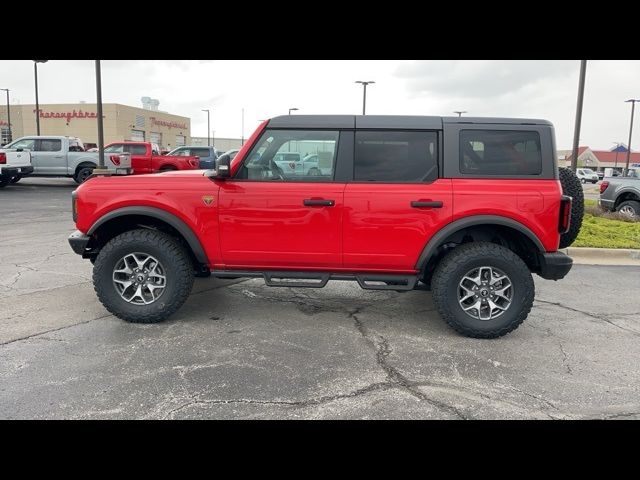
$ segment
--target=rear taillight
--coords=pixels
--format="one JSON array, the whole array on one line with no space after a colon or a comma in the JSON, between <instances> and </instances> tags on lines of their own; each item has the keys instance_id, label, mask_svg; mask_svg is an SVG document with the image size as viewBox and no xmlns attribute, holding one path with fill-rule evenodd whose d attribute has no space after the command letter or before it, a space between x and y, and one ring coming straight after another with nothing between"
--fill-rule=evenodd
<instances>
[{"instance_id":1,"label":"rear taillight","mask_svg":"<svg viewBox=\"0 0 640 480\"><path fill-rule=\"evenodd\" d=\"M608 188L609 184L609 182L607 181L603 181L600 186L600 194L601 194Z\"/></svg>"},{"instance_id":2,"label":"rear taillight","mask_svg":"<svg viewBox=\"0 0 640 480\"><path fill-rule=\"evenodd\" d=\"M120 166L121 160L119 155L111 155L110 157L110 161L116 166Z\"/></svg>"},{"instance_id":3,"label":"rear taillight","mask_svg":"<svg viewBox=\"0 0 640 480\"><path fill-rule=\"evenodd\" d=\"M1 153L0 154L0 164L6 164L7 162L6 158L6 154L3 152Z\"/></svg>"},{"instance_id":4,"label":"rear taillight","mask_svg":"<svg viewBox=\"0 0 640 480\"><path fill-rule=\"evenodd\" d=\"M568 232L570 226L571 220L572 197L564 195L562 195L560 205L560 211L558 231L562 234Z\"/></svg>"}]
</instances>

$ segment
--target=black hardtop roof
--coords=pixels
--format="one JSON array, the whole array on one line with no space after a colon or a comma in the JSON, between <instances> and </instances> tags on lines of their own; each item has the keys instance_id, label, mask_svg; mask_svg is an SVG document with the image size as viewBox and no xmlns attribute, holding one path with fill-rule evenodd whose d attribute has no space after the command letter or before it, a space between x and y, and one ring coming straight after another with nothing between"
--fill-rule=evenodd
<instances>
[{"instance_id":1,"label":"black hardtop roof","mask_svg":"<svg viewBox=\"0 0 640 480\"><path fill-rule=\"evenodd\" d=\"M451 117L429 116L371 115L282 115L269 120L268 127L275 128L375 128L398 129L442 129L444 124L478 124L547 125L552 126L550 121L538 119L507 118L499 117Z\"/></svg>"}]
</instances>

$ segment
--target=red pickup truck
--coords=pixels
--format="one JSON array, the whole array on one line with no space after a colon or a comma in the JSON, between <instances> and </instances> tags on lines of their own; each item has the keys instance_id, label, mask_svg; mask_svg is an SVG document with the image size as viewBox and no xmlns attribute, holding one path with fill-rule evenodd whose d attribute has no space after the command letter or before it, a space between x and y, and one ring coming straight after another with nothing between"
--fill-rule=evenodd
<instances>
[{"instance_id":1,"label":"red pickup truck","mask_svg":"<svg viewBox=\"0 0 640 480\"><path fill-rule=\"evenodd\" d=\"M150 142L126 142L115 142L110 144L105 147L105 153L121 153L125 152L131 154L131 165L133 170L133 174L144 174L161 172L179 170L193 170L199 168L199 157L195 156L177 156L161 155L158 147Z\"/></svg>"},{"instance_id":2,"label":"red pickup truck","mask_svg":"<svg viewBox=\"0 0 640 480\"><path fill-rule=\"evenodd\" d=\"M550 280L562 279L572 268L572 259L557 250L569 246L578 234L583 213L582 186L571 170L558 169L553 125L548 121L527 119L407 116L299 115L277 117L263 122L233 160L226 153L218 159L217 170L172 173L156 176L90 178L73 193L73 209L77 230L68 239L75 252L94 262L93 280L97 295L108 311L129 322L160 322L178 309L189 296L195 275L212 275L219 278L257 277L274 287L321 288L330 280L354 280L364 289L395 290L431 289L437 311L452 328L467 336L482 338L499 337L517 328L528 315L534 300L533 273ZM316 155L317 170L296 169L277 159L294 152L304 158Z\"/></svg>"}]
</instances>

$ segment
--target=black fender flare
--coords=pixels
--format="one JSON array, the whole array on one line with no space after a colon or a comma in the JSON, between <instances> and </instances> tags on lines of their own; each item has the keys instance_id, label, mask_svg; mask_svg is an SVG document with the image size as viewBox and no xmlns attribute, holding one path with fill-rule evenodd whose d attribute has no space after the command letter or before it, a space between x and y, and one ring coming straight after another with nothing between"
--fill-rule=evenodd
<instances>
[{"instance_id":1,"label":"black fender flare","mask_svg":"<svg viewBox=\"0 0 640 480\"><path fill-rule=\"evenodd\" d=\"M509 227L520 232L531 240L541 253L545 253L545 248L537 236L527 227L517 221L510 218L492 215L476 215L463 218L448 224L439 230L426 244L416 264L415 268L421 271L425 268L431 258L442 241L449 236L467 227L479 225L497 225Z\"/></svg>"},{"instance_id":2,"label":"black fender flare","mask_svg":"<svg viewBox=\"0 0 640 480\"><path fill-rule=\"evenodd\" d=\"M138 215L152 217L162 221L168 224L177 230L183 237L191 249L198 262L205 264L209 264L208 259L202 246L197 236L189 226L182 220L173 214L161 209L152 207L140 206L138 207L124 207L111 211L104 215L93 224L88 231L87 235L91 236L100 226L115 218L132 215Z\"/></svg>"},{"instance_id":3,"label":"black fender flare","mask_svg":"<svg viewBox=\"0 0 640 480\"><path fill-rule=\"evenodd\" d=\"M640 188L632 186L625 186L618 191L616 192L616 196L614 202L616 206L623 202L621 200L620 202L620 197L625 194L629 193L633 194L634 197L636 197L640 198Z\"/></svg>"}]
</instances>

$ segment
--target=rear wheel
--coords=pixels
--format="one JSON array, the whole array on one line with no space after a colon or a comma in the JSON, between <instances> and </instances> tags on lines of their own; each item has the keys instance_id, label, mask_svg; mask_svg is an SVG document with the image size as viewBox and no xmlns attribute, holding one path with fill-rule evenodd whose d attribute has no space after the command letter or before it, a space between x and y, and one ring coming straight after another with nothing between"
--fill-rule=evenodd
<instances>
[{"instance_id":1,"label":"rear wheel","mask_svg":"<svg viewBox=\"0 0 640 480\"><path fill-rule=\"evenodd\" d=\"M623 215L631 217L640 217L640 202L636 201L623 201L617 208L617 212Z\"/></svg>"},{"instance_id":2,"label":"rear wheel","mask_svg":"<svg viewBox=\"0 0 640 480\"><path fill-rule=\"evenodd\" d=\"M569 230L565 233L561 235L559 248L565 248L570 246L576 239L580 231L584 214L584 193L580 181L576 175L572 170L563 167L559 169L559 179L561 183L563 194L573 197L572 204L570 226Z\"/></svg>"},{"instance_id":3,"label":"rear wheel","mask_svg":"<svg viewBox=\"0 0 640 480\"><path fill-rule=\"evenodd\" d=\"M81 184L89 178L93 173L93 167L80 167L76 173L74 177L75 182L79 184Z\"/></svg>"},{"instance_id":4,"label":"rear wheel","mask_svg":"<svg viewBox=\"0 0 640 480\"><path fill-rule=\"evenodd\" d=\"M523 260L510 250L497 244L485 242L472 242L458 247L445 256L435 270L431 284L435 305L441 316L454 330L466 336L476 338L494 338L502 336L516 329L528 315L532 307L535 289L531 273Z\"/></svg>"},{"instance_id":5,"label":"rear wheel","mask_svg":"<svg viewBox=\"0 0 640 480\"><path fill-rule=\"evenodd\" d=\"M11 183L11 177L0 177L0 188L3 188Z\"/></svg>"},{"instance_id":6,"label":"rear wheel","mask_svg":"<svg viewBox=\"0 0 640 480\"><path fill-rule=\"evenodd\" d=\"M115 237L102 248L95 261L93 275L94 287L99 299L108 311L126 321L134 323L155 323L166 319L181 307L188 297L194 281L193 266L186 250L175 238L165 233L153 230L139 229L126 232Z\"/></svg>"},{"instance_id":7,"label":"rear wheel","mask_svg":"<svg viewBox=\"0 0 640 480\"><path fill-rule=\"evenodd\" d=\"M317 168L315 167L313 167L308 170L307 175L313 176L317 176L321 175L321 171Z\"/></svg>"}]
</instances>

